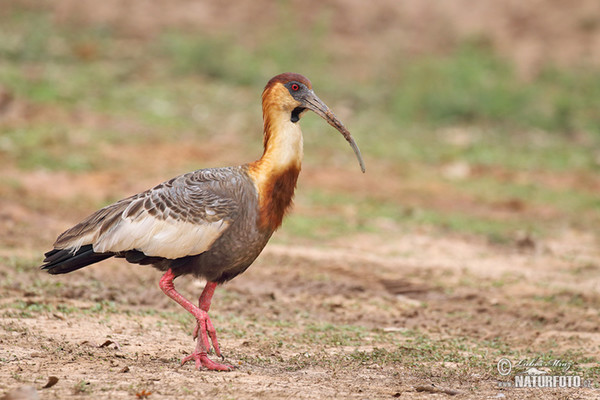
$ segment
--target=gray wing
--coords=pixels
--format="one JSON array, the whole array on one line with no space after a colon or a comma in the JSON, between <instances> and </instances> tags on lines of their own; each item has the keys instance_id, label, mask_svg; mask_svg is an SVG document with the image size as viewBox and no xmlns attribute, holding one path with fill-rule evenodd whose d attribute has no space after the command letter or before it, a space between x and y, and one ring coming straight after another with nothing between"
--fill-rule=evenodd
<instances>
[{"instance_id":1,"label":"gray wing","mask_svg":"<svg viewBox=\"0 0 600 400\"><path fill-rule=\"evenodd\" d=\"M95 253L117 253L136 249L146 255L172 259L199 254L209 249L216 239L220 237L238 215L239 205L235 199L234 192L236 176L230 168L201 170L180 176L144 192L122 200L96 212L77 225L60 235L53 247L60 249L68 249L75 252L82 246L91 244Z\"/></svg>"}]
</instances>

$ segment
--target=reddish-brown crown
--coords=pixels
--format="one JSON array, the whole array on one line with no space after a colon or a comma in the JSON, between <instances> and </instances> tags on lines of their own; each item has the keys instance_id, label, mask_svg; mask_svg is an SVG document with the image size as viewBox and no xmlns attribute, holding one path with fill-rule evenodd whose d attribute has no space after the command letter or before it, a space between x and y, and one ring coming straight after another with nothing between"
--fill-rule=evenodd
<instances>
[{"instance_id":1,"label":"reddish-brown crown","mask_svg":"<svg viewBox=\"0 0 600 400\"><path fill-rule=\"evenodd\" d=\"M295 81L303 84L312 90L312 86L310 80L302 75L297 73L287 72L274 77L269 81L265 87L265 90L271 87L277 83L285 84L291 81Z\"/></svg>"}]
</instances>

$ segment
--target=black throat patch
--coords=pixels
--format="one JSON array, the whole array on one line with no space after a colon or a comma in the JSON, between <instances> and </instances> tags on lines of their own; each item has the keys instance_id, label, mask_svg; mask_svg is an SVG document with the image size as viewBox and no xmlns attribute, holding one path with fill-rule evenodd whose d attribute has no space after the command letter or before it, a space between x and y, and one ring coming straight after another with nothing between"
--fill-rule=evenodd
<instances>
[{"instance_id":1,"label":"black throat patch","mask_svg":"<svg viewBox=\"0 0 600 400\"><path fill-rule=\"evenodd\" d=\"M299 121L300 117L300 114L306 109L302 107L297 107L292 111L291 116L291 122L295 123Z\"/></svg>"}]
</instances>

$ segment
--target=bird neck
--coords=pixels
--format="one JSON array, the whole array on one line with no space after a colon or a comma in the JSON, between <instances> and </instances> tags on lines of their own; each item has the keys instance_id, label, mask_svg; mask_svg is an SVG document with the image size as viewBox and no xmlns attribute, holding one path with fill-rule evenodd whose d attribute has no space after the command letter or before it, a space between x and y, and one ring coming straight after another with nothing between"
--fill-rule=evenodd
<instances>
[{"instance_id":1,"label":"bird neck","mask_svg":"<svg viewBox=\"0 0 600 400\"><path fill-rule=\"evenodd\" d=\"M290 121L290 112L279 109L266 107L263 111L264 127L264 152L261 158L249 165L249 174L256 185L259 196L259 225L263 228L275 231L281 224L284 216L291 206L298 176L300 171L303 154L303 139L299 124Z\"/></svg>"},{"instance_id":2,"label":"bird neck","mask_svg":"<svg viewBox=\"0 0 600 400\"><path fill-rule=\"evenodd\" d=\"M301 130L298 123L291 122L289 112L275 110L265 113L264 122L264 152L261 158L258 162L271 173L292 168L300 169L303 156L303 139Z\"/></svg>"}]
</instances>

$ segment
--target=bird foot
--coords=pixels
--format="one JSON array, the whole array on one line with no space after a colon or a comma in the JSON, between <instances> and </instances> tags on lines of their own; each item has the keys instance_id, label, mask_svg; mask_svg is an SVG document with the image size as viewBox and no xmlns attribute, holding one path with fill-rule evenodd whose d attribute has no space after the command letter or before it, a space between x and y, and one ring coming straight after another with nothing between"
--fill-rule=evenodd
<instances>
[{"instance_id":1,"label":"bird foot","mask_svg":"<svg viewBox=\"0 0 600 400\"><path fill-rule=\"evenodd\" d=\"M193 334L193 339L198 339L205 347L208 353L211 353L211 343L214 351L217 356L223 358L221 353L216 334L216 330L213 325L208 315L209 314L205 314L197 319L197 323L194 329Z\"/></svg>"},{"instance_id":2,"label":"bird foot","mask_svg":"<svg viewBox=\"0 0 600 400\"><path fill-rule=\"evenodd\" d=\"M196 368L199 369L203 366L209 370L224 371L231 371L234 367L230 365L217 363L211 360L207 355L213 348L216 355L224 359L221 353L217 339L216 331L206 311L198 309L196 313L197 323L194 329L193 334L194 339L197 339L197 344L193 353L182 360L182 365L191 360L194 360Z\"/></svg>"},{"instance_id":3,"label":"bird foot","mask_svg":"<svg viewBox=\"0 0 600 400\"><path fill-rule=\"evenodd\" d=\"M175 290L173 283L175 276L172 270L168 269L160 280L159 285L161 289L168 296L178 303L195 317L197 322L193 334L195 340L197 337L197 343L195 349L191 355L183 358L182 365L191 360L195 360L195 366L199 369L203 366L209 370L226 371L231 371L234 367L229 365L221 364L215 362L209 359L207 355L211 348L211 343L217 356L222 357L219 347L216 335L216 331L208 315L211 300L217 283L213 282L208 282L199 299L199 306L197 307L190 302Z\"/></svg>"},{"instance_id":4,"label":"bird foot","mask_svg":"<svg viewBox=\"0 0 600 400\"><path fill-rule=\"evenodd\" d=\"M235 368L233 366L224 364L217 363L209 359L206 352L195 352L190 355L183 358L181 364L182 365L191 360L195 360L195 365L196 369L200 369L203 366L209 370L222 371L231 371Z\"/></svg>"}]
</instances>

